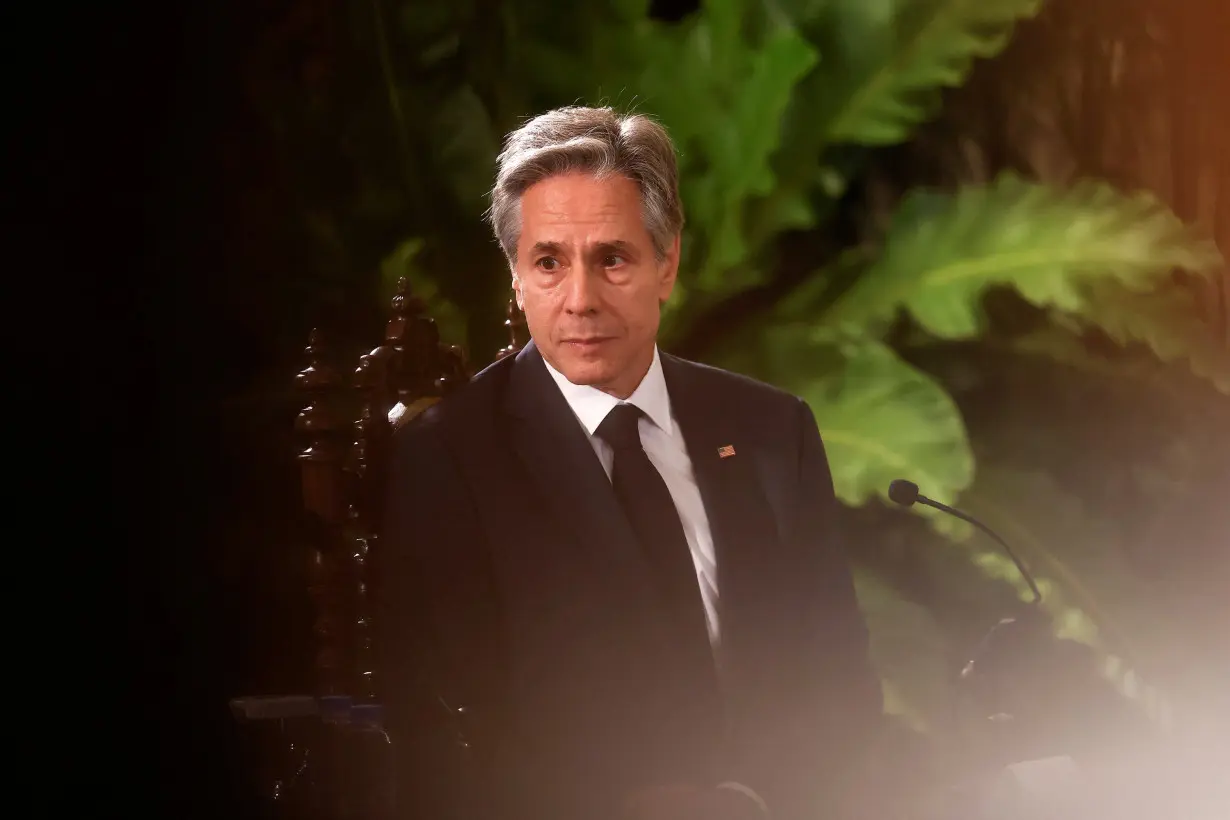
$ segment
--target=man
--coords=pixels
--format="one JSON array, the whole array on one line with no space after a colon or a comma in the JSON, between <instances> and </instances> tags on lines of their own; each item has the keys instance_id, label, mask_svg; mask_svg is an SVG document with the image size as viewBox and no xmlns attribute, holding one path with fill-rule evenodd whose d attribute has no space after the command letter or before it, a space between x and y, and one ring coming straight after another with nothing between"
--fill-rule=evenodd
<instances>
[{"instance_id":1,"label":"man","mask_svg":"<svg viewBox=\"0 0 1230 820\"><path fill-rule=\"evenodd\" d=\"M494 364L400 433L393 458L391 512L382 546L384 685L390 725L406 765L401 785L407 816L600 820L604 818L819 818L844 801L852 771L881 713L878 681L869 664L866 632L832 525L836 500L815 419L803 401L750 379L671 357L656 347L660 310L676 282L683 219L673 146L664 130L646 117L573 106L538 116L510 135L500 157L490 216L533 340L517 355ZM460 750L449 733L464 731L468 747Z\"/></svg>"}]
</instances>

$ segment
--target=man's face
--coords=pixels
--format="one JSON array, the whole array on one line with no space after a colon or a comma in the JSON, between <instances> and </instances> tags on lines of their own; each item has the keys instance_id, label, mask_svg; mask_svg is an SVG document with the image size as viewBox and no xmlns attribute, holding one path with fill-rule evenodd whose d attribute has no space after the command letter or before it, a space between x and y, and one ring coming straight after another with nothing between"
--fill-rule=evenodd
<instances>
[{"instance_id":1,"label":"man's face","mask_svg":"<svg viewBox=\"0 0 1230 820\"><path fill-rule=\"evenodd\" d=\"M521 198L521 230L512 282L533 340L547 361L573 383L590 385L624 399L633 392L650 366L659 325L661 303L669 297L676 278L680 240L676 236L662 261L655 256L652 240L643 222L639 187L627 177L612 176L601 179L585 174L570 174L547 178L526 189Z\"/></svg>"}]
</instances>

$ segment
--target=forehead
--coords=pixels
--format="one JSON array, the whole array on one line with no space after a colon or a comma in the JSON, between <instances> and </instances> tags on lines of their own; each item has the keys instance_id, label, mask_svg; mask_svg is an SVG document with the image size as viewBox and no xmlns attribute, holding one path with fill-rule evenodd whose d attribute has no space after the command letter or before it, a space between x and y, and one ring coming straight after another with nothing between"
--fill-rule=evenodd
<instances>
[{"instance_id":1,"label":"forehead","mask_svg":"<svg viewBox=\"0 0 1230 820\"><path fill-rule=\"evenodd\" d=\"M548 239L559 241L577 241L587 238L597 240L620 239L627 241L649 240L643 224L640 191L636 183L624 176L612 175L600 178L585 174L566 174L547 178L529 187L521 196L522 239L532 242Z\"/></svg>"}]
</instances>

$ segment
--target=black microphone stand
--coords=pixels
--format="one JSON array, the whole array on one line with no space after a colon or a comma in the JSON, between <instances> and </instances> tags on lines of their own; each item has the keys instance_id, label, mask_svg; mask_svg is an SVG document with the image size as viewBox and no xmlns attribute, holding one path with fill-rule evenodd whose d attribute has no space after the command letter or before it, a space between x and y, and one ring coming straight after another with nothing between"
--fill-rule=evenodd
<instances>
[{"instance_id":1,"label":"black microphone stand","mask_svg":"<svg viewBox=\"0 0 1230 820\"><path fill-rule=\"evenodd\" d=\"M997 543L1015 566L1031 592L1031 598L1015 612L999 620L978 643L964 665L954 676L953 728L970 757L960 768L974 768L973 783L992 778L1014 762L1064 755L1068 750L1055 748L1054 720L1047 718L1048 703L1038 703L1039 680L1045 680L1053 666L1056 645L1047 616L1041 608L1042 593L1025 564L1000 535L972 515L922 495L915 483L898 479L890 484L888 498L902 507L924 504L968 523ZM962 702L972 704L973 721L962 720ZM977 802L969 795L960 802Z\"/></svg>"},{"instance_id":2,"label":"black microphone stand","mask_svg":"<svg viewBox=\"0 0 1230 820\"><path fill-rule=\"evenodd\" d=\"M974 704L976 720L973 736L959 730L972 743L970 769L976 770L949 817L1000 818L1007 809L1011 816L1029 816L1007 806L1043 811L1042 816L1080 819L1161 817L1191 797L1154 772L1163 738L1144 717L1130 712L1097 673L1093 650L1077 641L1056 638L1041 604L1041 592L1025 565L999 535L971 515L921 495L914 483L900 479L889 485L889 499L904 507L922 503L969 523L1001 546L1023 577L1033 595L1018 611L998 621L978 644L956 677L958 698ZM1125 748L1149 764L1133 763L1134 776L1126 781L1118 771ZM978 783L994 783L992 799ZM1152 789L1165 797L1144 799ZM1106 771L1115 772L1114 779L1106 780Z\"/></svg>"}]
</instances>

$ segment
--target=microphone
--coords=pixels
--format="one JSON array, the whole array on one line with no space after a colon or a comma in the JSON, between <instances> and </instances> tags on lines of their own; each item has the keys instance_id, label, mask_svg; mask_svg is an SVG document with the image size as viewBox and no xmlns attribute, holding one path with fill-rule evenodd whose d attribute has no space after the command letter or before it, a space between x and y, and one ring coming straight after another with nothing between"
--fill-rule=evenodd
<instances>
[{"instance_id":1,"label":"microphone","mask_svg":"<svg viewBox=\"0 0 1230 820\"><path fill-rule=\"evenodd\" d=\"M1031 590L1034 605L1040 603L1042 596L1033 577L1005 540L988 526L971 515L922 495L917 484L904 479L896 479L891 482L888 491L889 499L898 505L908 508L917 503L928 506L955 517L972 525L998 543L1003 549Z\"/></svg>"},{"instance_id":2,"label":"microphone","mask_svg":"<svg viewBox=\"0 0 1230 820\"><path fill-rule=\"evenodd\" d=\"M917 484L900 478L889 483L889 500L905 508L921 503L969 523L1000 545L1030 588L1033 600L1020 612L1000 620L976 646L968 662L957 675L958 696L976 710L969 735L953 725L967 739L969 759L990 776L969 792L953 795L962 805L953 808L968 815L971 801L978 817L1079 816L1106 816L1110 810L1105 797L1093 787L1082 760L1099 756L1098 745L1089 729L1089 718L1107 714L1089 648L1070 640L1055 640L1040 604L1042 595L1030 572L1002 537L974 516L922 495ZM956 704L954 700L954 724L961 724Z\"/></svg>"}]
</instances>

